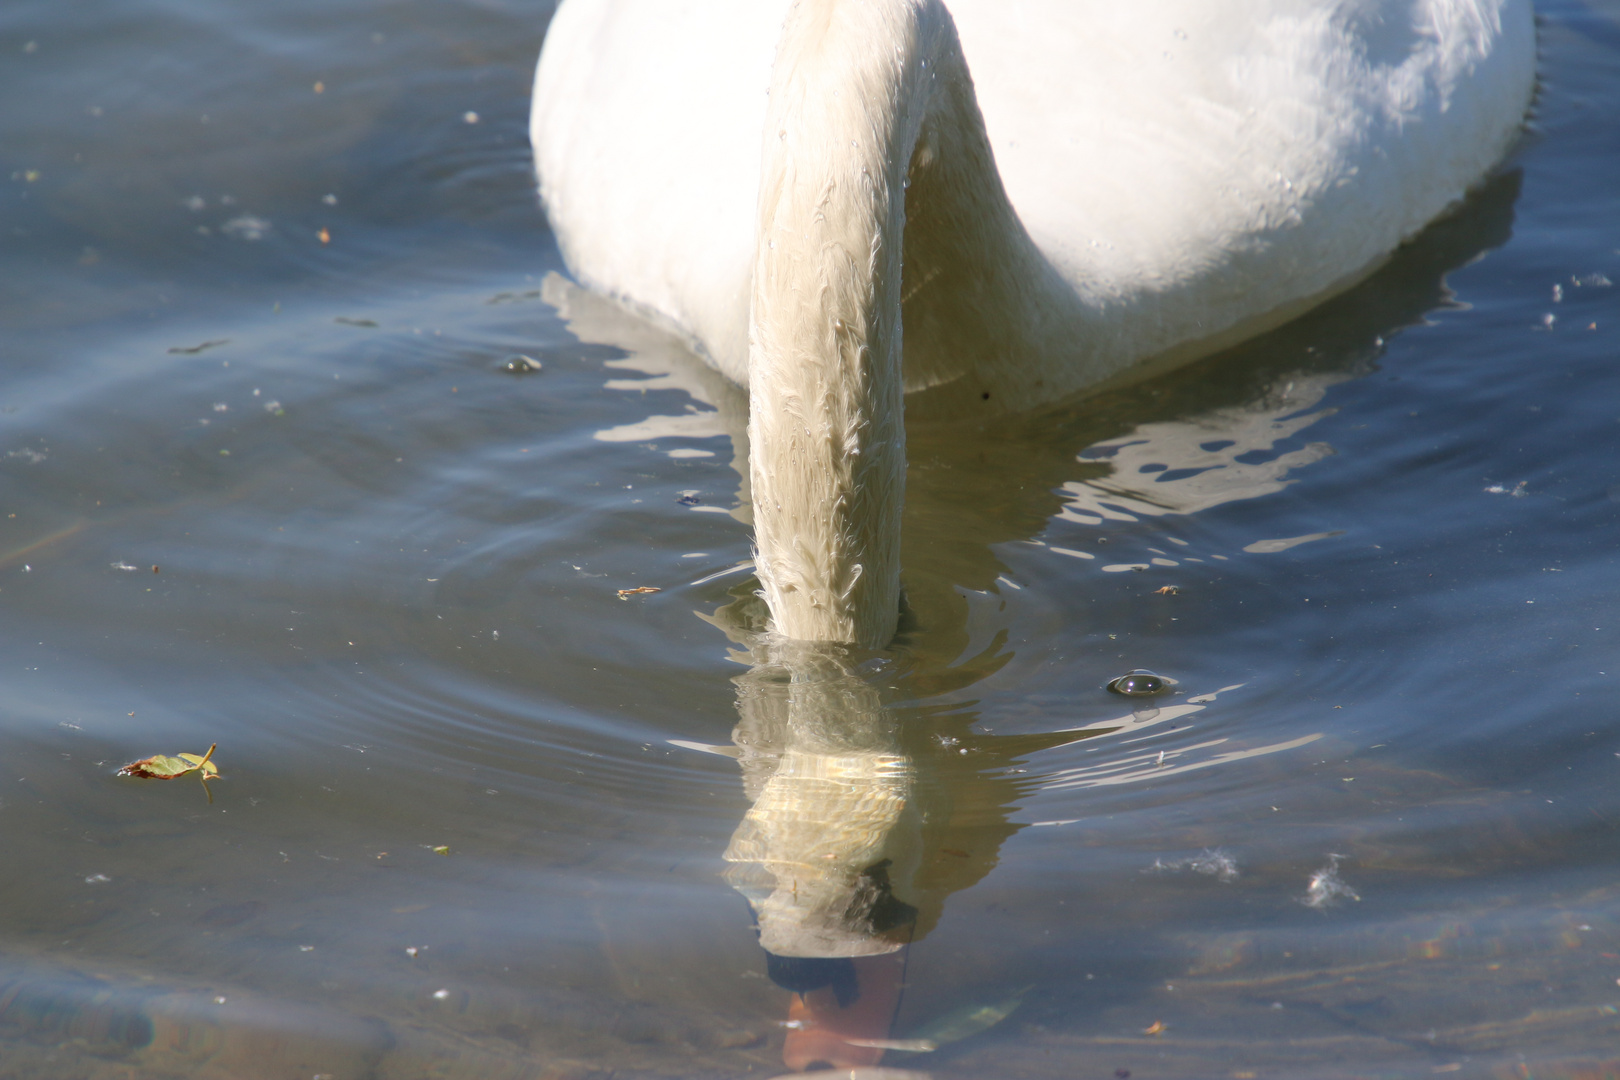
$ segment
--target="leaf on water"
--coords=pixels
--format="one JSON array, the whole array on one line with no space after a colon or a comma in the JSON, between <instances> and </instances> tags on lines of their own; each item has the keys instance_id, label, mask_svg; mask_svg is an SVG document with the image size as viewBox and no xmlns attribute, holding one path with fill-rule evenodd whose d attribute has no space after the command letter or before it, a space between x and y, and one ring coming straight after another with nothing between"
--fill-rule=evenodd
<instances>
[{"instance_id":1,"label":"leaf on water","mask_svg":"<svg viewBox=\"0 0 1620 1080\"><path fill-rule=\"evenodd\" d=\"M177 755L182 759L189 763L205 777L213 777L218 775L217 768L210 759L214 749L212 744L209 751L203 755L184 753Z\"/></svg>"},{"instance_id":2,"label":"leaf on water","mask_svg":"<svg viewBox=\"0 0 1620 1080\"><path fill-rule=\"evenodd\" d=\"M218 769L210 760L218 744L213 744L204 755L183 753L177 756L158 755L126 764L118 771L117 775L146 779L173 779L194 772L200 773L203 778L218 776Z\"/></svg>"}]
</instances>

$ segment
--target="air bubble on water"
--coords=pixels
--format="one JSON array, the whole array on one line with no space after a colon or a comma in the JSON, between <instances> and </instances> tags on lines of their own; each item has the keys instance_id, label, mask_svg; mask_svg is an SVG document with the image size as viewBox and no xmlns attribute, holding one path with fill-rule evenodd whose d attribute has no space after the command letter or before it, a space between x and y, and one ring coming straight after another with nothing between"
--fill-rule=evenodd
<instances>
[{"instance_id":1,"label":"air bubble on water","mask_svg":"<svg viewBox=\"0 0 1620 1080\"><path fill-rule=\"evenodd\" d=\"M1176 680L1160 675L1146 669L1135 669L1106 683L1106 689L1113 693L1130 697L1148 697L1160 695L1168 691L1177 684Z\"/></svg>"}]
</instances>

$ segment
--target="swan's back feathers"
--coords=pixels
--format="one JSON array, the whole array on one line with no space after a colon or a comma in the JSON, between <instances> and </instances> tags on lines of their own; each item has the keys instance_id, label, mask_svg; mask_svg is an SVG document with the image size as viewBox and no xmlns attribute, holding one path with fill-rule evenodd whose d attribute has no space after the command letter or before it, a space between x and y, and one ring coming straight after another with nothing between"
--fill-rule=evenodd
<instances>
[{"instance_id":1,"label":"swan's back feathers","mask_svg":"<svg viewBox=\"0 0 1620 1080\"><path fill-rule=\"evenodd\" d=\"M1074 296L1038 333L1003 327L1007 348L956 367L906 351L908 385L955 379L998 388L997 406L1055 397L1168 349L1197 353L1355 279L1462 195L1511 147L1533 84L1534 37L1528 0L1164 0L1151 6L1062 0L1009 4L988 0L950 2L1004 186L1021 222ZM584 283L627 300L681 331L732 379L746 380L748 308L767 86L787 3L782 0L567 0L552 25L537 78L532 132L545 202L568 264Z\"/></svg>"},{"instance_id":2,"label":"swan's back feathers","mask_svg":"<svg viewBox=\"0 0 1620 1080\"><path fill-rule=\"evenodd\" d=\"M1533 79L1533 34L1527 2L1482 0L1194 3L1042 5L1040 28L1020 5L961 3L952 5L1004 183L1030 235L1092 310L1125 334L1125 350L1140 357L1215 332L1293 300L1318 294L1363 271L1442 212L1503 157L1518 131Z\"/></svg>"}]
</instances>

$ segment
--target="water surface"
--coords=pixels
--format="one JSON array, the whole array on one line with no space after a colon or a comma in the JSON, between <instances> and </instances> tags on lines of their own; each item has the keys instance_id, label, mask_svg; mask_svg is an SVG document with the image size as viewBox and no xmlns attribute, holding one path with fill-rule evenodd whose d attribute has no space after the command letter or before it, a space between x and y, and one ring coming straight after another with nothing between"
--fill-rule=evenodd
<instances>
[{"instance_id":1,"label":"water surface","mask_svg":"<svg viewBox=\"0 0 1620 1080\"><path fill-rule=\"evenodd\" d=\"M979 429L912 427L904 556L907 614L894 649L819 666L762 645L750 579L741 395L656 331L569 285L533 196L525 129L529 79L549 9L518 3L22 2L0 11L0 314L6 361L0 380L0 839L0 1054L15 1077L771 1077L781 1072L789 994L767 981L737 842L779 762L814 753L871 761L909 809L858 837L908 865L919 915L894 1034L904 1038L965 1007L1020 1002L1000 1024L900 1065L945 1077L1579 1076L1614 1071L1620 1012L1620 725L1616 722L1620 357L1620 9L1610 3L1541 4L1542 83L1531 133L1502 172L1356 290L1263 340L1147 383ZM118 780L123 761L219 744L213 785ZM1174 693L1143 704L1102 686L1133 667L1174 677ZM503 371L516 353L541 362L539 374Z\"/></svg>"}]
</instances>

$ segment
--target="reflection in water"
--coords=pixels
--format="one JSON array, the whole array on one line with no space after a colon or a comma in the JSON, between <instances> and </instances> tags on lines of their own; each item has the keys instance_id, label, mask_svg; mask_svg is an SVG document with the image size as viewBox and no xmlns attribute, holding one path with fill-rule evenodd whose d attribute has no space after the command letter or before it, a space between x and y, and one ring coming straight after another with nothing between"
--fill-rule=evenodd
<instances>
[{"instance_id":1,"label":"reflection in water","mask_svg":"<svg viewBox=\"0 0 1620 1080\"><path fill-rule=\"evenodd\" d=\"M1010 820L1031 781L1017 765L1029 754L1104 736L1123 736L1126 744L1160 735L1237 686L1088 727L1031 735L997 735L973 730L978 716L967 710L921 718L885 704L885 689L907 681L906 661L829 644L786 641L763 632L764 608L746 584L737 599L707 619L743 648L731 655L750 669L735 679L739 717L729 748L677 740L679 746L730 756L738 762L750 806L725 849L726 880L750 902L771 981L792 992L783 1061L798 1070L823 1062L840 1068L876 1064L887 1049L919 1051L981 1029L970 1024L923 1039L895 1040L891 1029L904 985L906 950L936 927L949 896L978 882L996 865L1001 845L1023 826ZM1313 734L1272 745L1211 752L1229 742L1224 736L1165 751L1127 749L1123 756L1048 775L1047 787L1095 786L1169 775L1304 746L1322 736ZM961 665L961 678L969 684L999 666L1000 657L982 656Z\"/></svg>"},{"instance_id":2,"label":"reflection in water","mask_svg":"<svg viewBox=\"0 0 1620 1080\"><path fill-rule=\"evenodd\" d=\"M938 924L950 896L977 883L996 866L1002 844L1022 827L1012 816L1030 790L1106 788L1155 780L1301 748L1323 738L1314 731L1263 744L1199 717L1222 693L1142 699L1128 716L1078 729L1015 737L977 732L972 711L889 704L894 686L920 701L991 675L1011 658L996 645L952 669L941 665L966 638L958 590L986 588L1004 572L993 546L1038 535L1056 519L1090 526L1199 512L1276 493L1335 450L1323 441L1303 442L1308 429L1335 412L1323 403L1333 386L1369 372L1388 332L1445 299L1439 275L1505 235L1517 182L1507 178L1486 189L1467 214L1435 228L1372 281L1288 329L1144 388L1115 388L1039 417L1005 419L965 437L958 426L930 424L927 394L908 399L909 504L903 562L913 591L901 641L916 659L781 641L770 636L749 582L733 592L739 599L708 618L742 648L732 656L749 667L736 681L740 718L729 747L676 743L736 759L750 804L724 851L725 877L749 902L771 980L791 993L783 1058L789 1068L875 1066L889 1049L923 1049L929 1041L891 1031L903 991L908 951ZM652 443L671 457L712 456L702 441L727 436L739 482L734 518L748 523L746 395L703 363L684 342L617 305L552 276L543 291L581 341L625 350L609 367L644 378L614 377L612 390L685 392L691 403L595 433L599 441ZM1105 736L1118 750L1050 764L1033 776L1016 766L1028 754ZM1251 550L1279 551L1329 533L1252 544ZM1090 553L1054 547L1102 571ZM1336 342L1330 353L1292 341Z\"/></svg>"},{"instance_id":3,"label":"reflection in water","mask_svg":"<svg viewBox=\"0 0 1620 1080\"><path fill-rule=\"evenodd\" d=\"M1063 483L1064 505L1057 517L1094 526L1106 520L1129 521L1168 514L1191 514L1226 503L1268 495L1290 484L1288 474L1334 453L1328 444L1317 441L1288 452L1276 453L1275 446L1335 411L1315 408L1330 387L1350 377L1342 372L1298 374L1285 378L1256 400L1212 410L1188 418L1141 424L1128 434L1094 444L1079 455L1081 462L1105 461L1112 467L1107 475Z\"/></svg>"},{"instance_id":4,"label":"reflection in water","mask_svg":"<svg viewBox=\"0 0 1620 1080\"><path fill-rule=\"evenodd\" d=\"M738 508L731 513L745 524L750 523L746 391L700 360L682 340L630 313L614 301L579 287L553 272L542 281L542 297L565 320L569 330L583 343L607 345L625 351L625 357L604 361L606 367L648 376L643 379L609 379L606 388L641 392L668 390L685 392L693 401L682 414L652 415L639 422L597 431L594 438L607 442L648 442L668 439L703 440L726 435L732 442L732 465L739 475ZM682 444L665 450L672 457L712 456L712 451Z\"/></svg>"},{"instance_id":5,"label":"reflection in water","mask_svg":"<svg viewBox=\"0 0 1620 1080\"><path fill-rule=\"evenodd\" d=\"M1190 718L1208 708L1217 694L1145 700L1129 715L1087 728L1028 737L977 733L969 710L919 721L885 703L885 687L903 681L902 660L784 642L764 634L763 613L743 584L738 599L711 619L738 645L748 673L736 679L740 717L729 748L679 743L736 758L751 805L725 849L726 878L750 903L771 979L792 993L784 1058L788 1067L873 1065L898 1044L892 1037L909 948L937 925L949 896L980 881L996 864L1002 844L1021 827L1011 817L1035 780L1016 767L1020 755L1109 735L1121 752L1048 766L1037 781L1042 789L1100 788L1156 780L1307 746L1320 732L1258 746L1232 731L1187 739ZM987 588L1003 571L993 545L1036 536L1055 519L1090 525L1196 512L1275 493L1294 481L1294 473L1335 453L1325 442L1301 442L1308 429L1335 411L1322 403L1333 386L1367 372L1386 332L1442 299L1438 273L1470 256L1504 224L1515 186L1509 181L1474 205L1483 228L1438 229L1372 282L1310 318L1329 324L1349 318L1335 356L1288 346L1289 328L1248 349L1263 362L1235 366L1229 356L1155 384L1169 391L1120 389L1041 418L1009 420L970 439L951 426L929 425L926 395L909 402L910 486L919 497L907 510L904 567L913 587L906 625L935 655L910 674L910 692L921 699L990 675L1011 657L991 649L942 676L941 657L959 655L966 633L957 590ZM734 518L748 524L746 397L676 338L617 305L552 276L543 291L581 341L625 350L613 361L613 390L685 392L691 404L596 433L597 440L651 443L672 456L712 455L702 441L727 436L739 481ZM1404 275L1420 282L1384 293L1379 283ZM1058 548L1104 570L1089 553Z\"/></svg>"},{"instance_id":6,"label":"reflection in water","mask_svg":"<svg viewBox=\"0 0 1620 1080\"><path fill-rule=\"evenodd\" d=\"M1087 524L1198 512L1229 502L1271 495L1291 483L1289 473L1333 454L1332 447L1319 441L1281 453L1275 448L1336 410L1316 407L1331 387L1354 376L1348 371L1290 372L1249 399L1186 417L1140 424L1125 434L1095 442L1077 455L1084 472L1105 465L1107 474L1061 481L1056 518ZM727 436L732 442L732 465L739 475L737 518L747 524L749 502L746 427L747 394L697 357L684 342L611 301L552 274L544 282L543 295L581 341L624 349L626 357L605 361L608 367L647 376L641 379L613 378L605 384L610 389L638 391L682 390L694 401L683 413L649 415L645 420L595 432L597 440L612 442L687 441ZM672 456L711 455L711 451L680 444L663 450Z\"/></svg>"},{"instance_id":7,"label":"reflection in water","mask_svg":"<svg viewBox=\"0 0 1620 1080\"><path fill-rule=\"evenodd\" d=\"M740 717L729 748L696 747L735 756L751 803L724 853L727 880L750 902L772 981L793 992L783 1061L800 1070L821 1061L839 1067L876 1064L890 1047L927 1048L925 1043L895 1043L890 1029L901 997L907 945L924 937L940 919L947 896L978 881L995 865L1001 843L1019 828L1007 820L1020 791L1006 768L1020 754L1089 737L1091 732L972 738L972 766L963 768L963 739L908 723L884 704L882 682L896 677L892 659L865 657L837 645L785 641L737 626L757 602L747 596L712 619L747 649L748 672L736 679Z\"/></svg>"},{"instance_id":8,"label":"reflection in water","mask_svg":"<svg viewBox=\"0 0 1620 1080\"><path fill-rule=\"evenodd\" d=\"M1455 215L1434 224L1364 283L1278 330L1223 354L1141 383L1110 386L1042 412L971 425L940 420L940 409L927 390L907 396L907 499L902 534L902 571L909 607L901 628L925 626L937 653L956 655L967 645L959 590L989 590L1005 570L993 547L1034 537L1061 521L1093 526L1199 512L1276 493L1297 480L1299 471L1335 454L1325 441L1302 442L1310 428L1336 412L1323 401L1335 385L1369 374L1390 335L1452 301L1443 275L1509 238L1519 176L1511 171L1486 183ZM582 342L613 347L626 355L607 362L618 374L605 385L618 391L683 391L689 402L660 399L645 420L596 431L601 441L651 443L670 456L710 455L713 438L727 436L738 481L734 518L749 525L747 394L704 362L688 342L621 305L551 275L541 292ZM1084 559L1098 570L1131 570L1132 564L1104 565L1066 546L1055 550Z\"/></svg>"}]
</instances>

